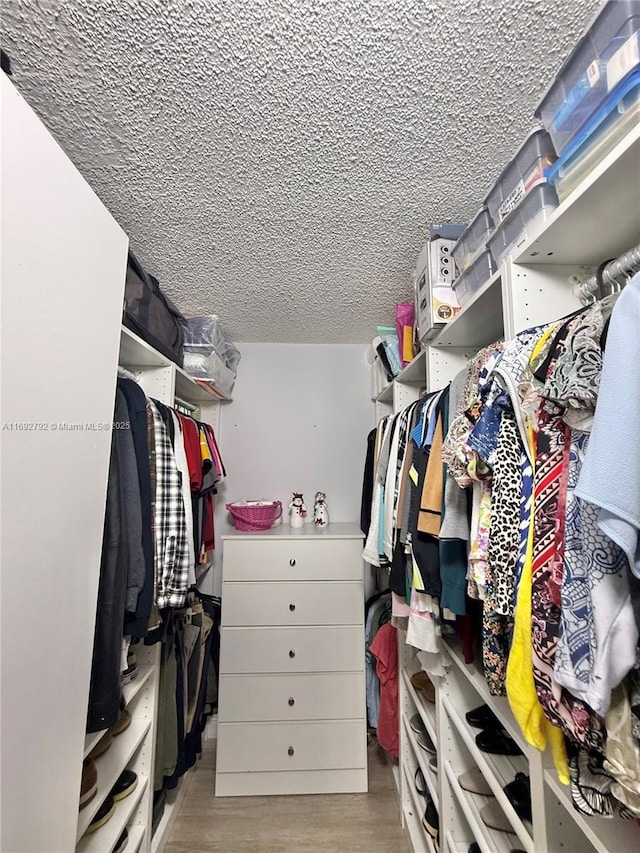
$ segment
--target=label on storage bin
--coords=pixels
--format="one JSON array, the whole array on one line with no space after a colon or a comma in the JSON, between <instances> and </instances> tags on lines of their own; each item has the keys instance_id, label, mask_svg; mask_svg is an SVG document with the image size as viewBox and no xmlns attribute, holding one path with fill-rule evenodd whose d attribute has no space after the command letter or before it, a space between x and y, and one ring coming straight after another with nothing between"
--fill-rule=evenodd
<instances>
[{"instance_id":1,"label":"label on storage bin","mask_svg":"<svg viewBox=\"0 0 640 853\"><path fill-rule=\"evenodd\" d=\"M606 68L608 92L610 91L631 71L640 63L640 31L637 31L630 36L619 50L608 60Z\"/></svg>"}]
</instances>

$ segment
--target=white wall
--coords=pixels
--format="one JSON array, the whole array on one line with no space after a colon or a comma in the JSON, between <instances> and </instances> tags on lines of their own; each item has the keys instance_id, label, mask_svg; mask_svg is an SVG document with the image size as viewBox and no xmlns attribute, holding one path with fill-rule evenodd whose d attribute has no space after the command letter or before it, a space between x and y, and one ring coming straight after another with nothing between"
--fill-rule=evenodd
<instances>
[{"instance_id":1,"label":"white wall","mask_svg":"<svg viewBox=\"0 0 640 853\"><path fill-rule=\"evenodd\" d=\"M294 490L303 492L308 511L312 514L315 491L325 490L331 521L358 523L367 434L374 425L374 408L370 398L370 368L366 359L367 346L359 345L245 344L237 345L242 354L232 403L222 406L220 441L228 477L218 495L218 534L226 517L225 504L238 499L279 499L286 509ZM214 589L218 593L220 541L217 534L217 553Z\"/></svg>"}]
</instances>

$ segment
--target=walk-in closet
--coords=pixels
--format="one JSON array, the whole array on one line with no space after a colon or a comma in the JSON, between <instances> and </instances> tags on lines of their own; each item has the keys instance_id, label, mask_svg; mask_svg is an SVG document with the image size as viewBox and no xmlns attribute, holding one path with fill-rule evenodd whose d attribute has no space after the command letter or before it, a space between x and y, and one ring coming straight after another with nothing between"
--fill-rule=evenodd
<instances>
[{"instance_id":1,"label":"walk-in closet","mask_svg":"<svg viewBox=\"0 0 640 853\"><path fill-rule=\"evenodd\" d=\"M1 17L0 549L0 850L9 853L640 853L640 0L4 0Z\"/></svg>"}]
</instances>

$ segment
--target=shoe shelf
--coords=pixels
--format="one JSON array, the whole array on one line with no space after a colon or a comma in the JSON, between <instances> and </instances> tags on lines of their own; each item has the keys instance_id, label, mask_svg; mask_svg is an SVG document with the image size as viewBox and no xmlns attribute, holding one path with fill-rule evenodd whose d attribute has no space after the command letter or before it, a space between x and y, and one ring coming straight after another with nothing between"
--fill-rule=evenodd
<instances>
[{"instance_id":1,"label":"shoe shelf","mask_svg":"<svg viewBox=\"0 0 640 853\"><path fill-rule=\"evenodd\" d=\"M517 814L503 791L504 786L514 780L517 771L529 774L528 762L525 757L497 755L486 753L478 748L475 741L475 734L481 730L470 727L447 696L442 697L442 706L449 720L464 743L472 760L481 772L485 780L493 792L495 800L504 813L527 853L535 853L534 843L530 828L531 824L522 820ZM472 709L467 707L463 712ZM460 786L456 778L456 785Z\"/></svg>"},{"instance_id":2,"label":"shoe shelf","mask_svg":"<svg viewBox=\"0 0 640 853\"><path fill-rule=\"evenodd\" d=\"M555 798L557 804L581 832L588 842L597 853L629 853L640 850L640 828L636 820L627 820L617 817L613 819L601 817L591 817L584 815L573 807L570 788L560 783L554 769L548 767L544 773L544 779L547 796ZM584 838L580 853L585 853Z\"/></svg>"},{"instance_id":3,"label":"shoe shelf","mask_svg":"<svg viewBox=\"0 0 640 853\"><path fill-rule=\"evenodd\" d=\"M98 788L96 796L84 809L79 812L76 842L80 840L104 800L142 742L151 725L151 720L139 719L133 719L128 728L121 734L114 738L112 745L103 755L96 759L96 764L98 776Z\"/></svg>"},{"instance_id":4,"label":"shoe shelf","mask_svg":"<svg viewBox=\"0 0 640 853\"><path fill-rule=\"evenodd\" d=\"M532 749L526 742L509 706L508 700L504 697L494 696L489 692L489 688L480 665L476 661L472 664L465 664L459 645L452 642L447 641L444 645L450 659L479 696L481 702L488 705L512 738L523 752L525 756L530 757Z\"/></svg>"},{"instance_id":5,"label":"shoe shelf","mask_svg":"<svg viewBox=\"0 0 640 853\"><path fill-rule=\"evenodd\" d=\"M402 669L402 677L404 684L406 690L421 717L429 735L434 743L437 744L436 705L427 701L421 695L414 687L410 680L414 672Z\"/></svg>"},{"instance_id":6,"label":"shoe shelf","mask_svg":"<svg viewBox=\"0 0 640 853\"><path fill-rule=\"evenodd\" d=\"M127 853L137 853L137 851L141 849L145 836L146 828L143 826L135 826L128 828L128 836Z\"/></svg>"},{"instance_id":7,"label":"shoe shelf","mask_svg":"<svg viewBox=\"0 0 640 853\"><path fill-rule=\"evenodd\" d=\"M490 829L482 820L480 813L481 808L491 802L493 798L470 793L461 788L456 778L469 768L454 769L452 762L446 761L443 769L455 798L466 819L473 834L483 853L508 853L519 846L518 838L513 834Z\"/></svg>"},{"instance_id":8,"label":"shoe shelf","mask_svg":"<svg viewBox=\"0 0 640 853\"><path fill-rule=\"evenodd\" d=\"M406 741L410 746L407 767L413 781L415 788L415 776L418 768L421 770L424 777L432 799L437 810L439 811L439 799L437 774L432 771L428 765L429 754L427 753L418 745L415 734L411 729L409 724L404 719L402 724L404 728Z\"/></svg>"},{"instance_id":9,"label":"shoe shelf","mask_svg":"<svg viewBox=\"0 0 640 853\"><path fill-rule=\"evenodd\" d=\"M81 839L76 848L76 853L112 853L119 838L140 803L149 780L145 777L139 777L135 790L127 797L117 802L114 814L102 827L93 833ZM139 828L144 830L144 826Z\"/></svg>"},{"instance_id":10,"label":"shoe shelf","mask_svg":"<svg viewBox=\"0 0 640 853\"><path fill-rule=\"evenodd\" d=\"M85 742L83 756L83 760L89 754L105 733L106 729L97 732L91 733L86 734L85 738Z\"/></svg>"},{"instance_id":11,"label":"shoe shelf","mask_svg":"<svg viewBox=\"0 0 640 853\"><path fill-rule=\"evenodd\" d=\"M470 845L469 842L457 842L455 841L451 832L447 831L445 835L446 853L467 853Z\"/></svg>"},{"instance_id":12,"label":"shoe shelf","mask_svg":"<svg viewBox=\"0 0 640 853\"><path fill-rule=\"evenodd\" d=\"M122 691L126 705L130 704L145 685L153 673L156 665L148 662L147 664L138 664L138 675L131 681L122 687Z\"/></svg>"},{"instance_id":13,"label":"shoe shelf","mask_svg":"<svg viewBox=\"0 0 640 853\"><path fill-rule=\"evenodd\" d=\"M432 839L423 826L422 821L426 806L424 799L418 793L416 789L414 780L410 779L406 766L404 768L405 783L408 788L410 796L410 801L404 810L405 824L410 836L414 853L436 853L436 849Z\"/></svg>"}]
</instances>

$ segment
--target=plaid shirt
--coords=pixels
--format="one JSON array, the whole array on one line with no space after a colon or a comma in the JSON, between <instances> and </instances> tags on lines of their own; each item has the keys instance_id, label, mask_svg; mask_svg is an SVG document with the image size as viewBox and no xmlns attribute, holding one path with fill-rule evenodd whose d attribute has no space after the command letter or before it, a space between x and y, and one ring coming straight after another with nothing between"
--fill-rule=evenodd
<instances>
[{"instance_id":1,"label":"plaid shirt","mask_svg":"<svg viewBox=\"0 0 640 853\"><path fill-rule=\"evenodd\" d=\"M188 588L189 558L184 502L182 496L180 472L177 467L170 439L162 418L153 401L149 400L148 404L153 417L156 473L154 518L155 524L155 556L157 583L157 604L158 608L183 606Z\"/></svg>"}]
</instances>

